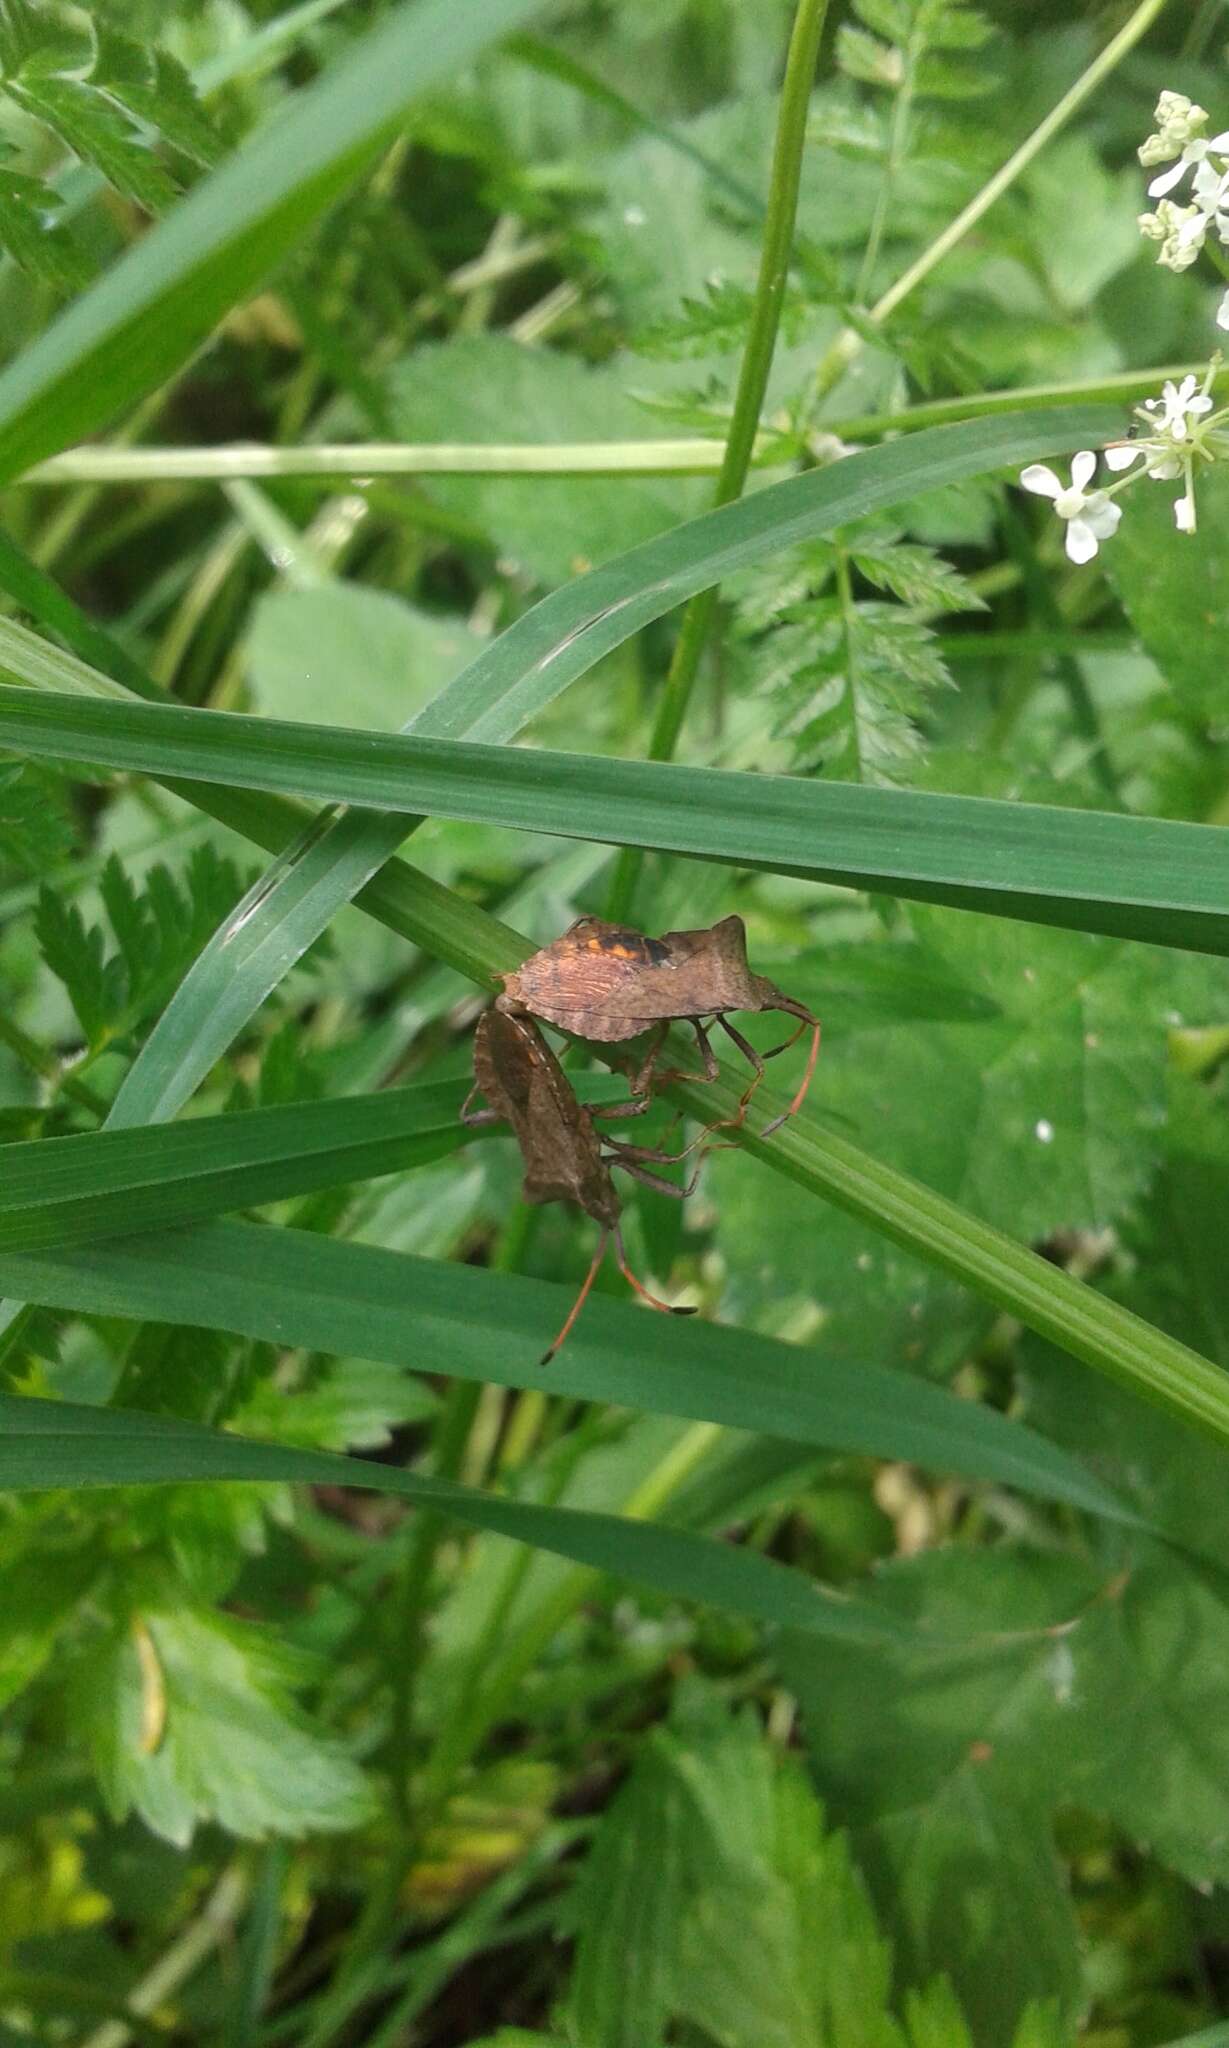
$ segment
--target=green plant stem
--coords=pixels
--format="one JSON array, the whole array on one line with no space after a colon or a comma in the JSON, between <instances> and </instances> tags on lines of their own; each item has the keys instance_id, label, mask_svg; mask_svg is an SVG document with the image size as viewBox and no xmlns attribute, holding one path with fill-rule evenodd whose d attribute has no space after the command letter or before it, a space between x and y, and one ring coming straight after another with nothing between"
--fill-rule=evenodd
<instances>
[{"instance_id":1,"label":"green plant stem","mask_svg":"<svg viewBox=\"0 0 1229 2048\"><path fill-rule=\"evenodd\" d=\"M809 106L828 0L798 0L782 88L756 290L728 436L714 496L715 507L730 503L741 495L750 468L776 342L789 267ZM658 708L648 755L659 762L673 758L717 605L717 588L700 591L688 604ZM625 849L617 859L609 903L609 914L616 920L630 917L644 857L638 849Z\"/></svg>"},{"instance_id":2,"label":"green plant stem","mask_svg":"<svg viewBox=\"0 0 1229 2048\"><path fill-rule=\"evenodd\" d=\"M1163 9L1166 0L1141 0L1129 19L1000 169L882 296L866 314L868 322L879 327L959 243L1023 172L1137 43ZM816 368L811 401L816 405L835 385L866 345L864 334L847 327L838 334Z\"/></svg>"},{"instance_id":3,"label":"green plant stem","mask_svg":"<svg viewBox=\"0 0 1229 2048\"><path fill-rule=\"evenodd\" d=\"M144 1974L129 1997L128 2004L134 2016L147 2020L189 1979L208 1955L230 1937L250 1889L246 1871L238 1862L226 1869L210 1897L165 1954ZM124 2048L135 2029L124 2021L107 2021L82 2044L82 2048Z\"/></svg>"},{"instance_id":4,"label":"green plant stem","mask_svg":"<svg viewBox=\"0 0 1229 2048\"><path fill-rule=\"evenodd\" d=\"M1059 385L1046 384L946 397L887 412L847 416L838 422L841 437L859 441L982 417L991 417L1019 408L1048 405L1058 401L1128 403L1156 394L1166 379L1179 383L1187 374L1202 379L1207 370L1207 363L1187 362L1070 381ZM1214 374L1212 388L1222 390L1229 386L1229 364L1223 364Z\"/></svg>"},{"instance_id":5,"label":"green plant stem","mask_svg":"<svg viewBox=\"0 0 1229 2048\"><path fill-rule=\"evenodd\" d=\"M721 470L726 445L717 439L687 438L569 443L462 443L420 444L383 441L291 446L245 443L208 447L81 447L38 464L15 483L37 485L121 483L132 484L193 480L223 481L315 476L351 479L379 475L584 475L601 477L712 474Z\"/></svg>"},{"instance_id":6,"label":"green plant stem","mask_svg":"<svg viewBox=\"0 0 1229 2048\"><path fill-rule=\"evenodd\" d=\"M909 121L915 90L917 65L925 44L925 33L915 16L903 53L903 77L894 98L887 149L871 224L864 251L854 295L858 304L863 302L873 277L907 144Z\"/></svg>"}]
</instances>

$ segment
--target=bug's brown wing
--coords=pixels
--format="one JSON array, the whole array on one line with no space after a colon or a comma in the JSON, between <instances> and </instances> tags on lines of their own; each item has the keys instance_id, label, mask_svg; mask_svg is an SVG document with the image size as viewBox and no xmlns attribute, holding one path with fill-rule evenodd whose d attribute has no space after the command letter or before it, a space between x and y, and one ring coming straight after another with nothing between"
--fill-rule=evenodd
<instances>
[{"instance_id":1,"label":"bug's brown wing","mask_svg":"<svg viewBox=\"0 0 1229 2048\"><path fill-rule=\"evenodd\" d=\"M580 919L562 937L529 958L517 972L504 977L507 995L537 1016L586 1039L605 1042L632 1038L661 1018L681 1014L674 1005L676 990L655 985L654 975L669 963L662 942L601 919Z\"/></svg>"}]
</instances>

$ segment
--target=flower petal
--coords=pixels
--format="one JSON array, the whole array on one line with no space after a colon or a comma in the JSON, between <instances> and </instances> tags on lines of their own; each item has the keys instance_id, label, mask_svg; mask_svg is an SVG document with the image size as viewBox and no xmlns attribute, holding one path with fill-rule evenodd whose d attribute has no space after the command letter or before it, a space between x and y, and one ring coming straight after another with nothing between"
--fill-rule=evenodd
<instances>
[{"instance_id":1,"label":"flower petal","mask_svg":"<svg viewBox=\"0 0 1229 2048\"><path fill-rule=\"evenodd\" d=\"M1147 187L1148 195L1152 197L1160 197L1174 188L1185 176L1189 166L1185 160L1180 160L1153 180Z\"/></svg>"},{"instance_id":2,"label":"flower petal","mask_svg":"<svg viewBox=\"0 0 1229 2048\"><path fill-rule=\"evenodd\" d=\"M1082 518L1075 518L1068 523L1066 533L1066 553L1074 563L1082 565L1094 558L1098 551L1098 540L1090 525Z\"/></svg>"},{"instance_id":3,"label":"flower petal","mask_svg":"<svg viewBox=\"0 0 1229 2048\"><path fill-rule=\"evenodd\" d=\"M1229 289L1222 298L1216 314L1216 324L1223 329L1229 329Z\"/></svg>"},{"instance_id":4,"label":"flower petal","mask_svg":"<svg viewBox=\"0 0 1229 2048\"><path fill-rule=\"evenodd\" d=\"M1189 492L1175 502L1174 507L1175 524L1178 530L1185 533L1193 533L1196 529L1195 507L1193 495Z\"/></svg>"},{"instance_id":5,"label":"flower petal","mask_svg":"<svg viewBox=\"0 0 1229 2048\"><path fill-rule=\"evenodd\" d=\"M1094 475L1096 467L1096 456L1091 450L1081 450L1074 455L1071 466L1072 484L1075 489L1082 491Z\"/></svg>"},{"instance_id":6,"label":"flower petal","mask_svg":"<svg viewBox=\"0 0 1229 2048\"><path fill-rule=\"evenodd\" d=\"M1117 472L1127 469L1144 454L1143 449L1133 443L1110 444L1102 450L1102 455L1107 467L1112 471Z\"/></svg>"},{"instance_id":7,"label":"flower petal","mask_svg":"<svg viewBox=\"0 0 1229 2048\"><path fill-rule=\"evenodd\" d=\"M1206 141L1206 150L1221 153L1229 152L1229 131L1224 131Z\"/></svg>"},{"instance_id":8,"label":"flower petal","mask_svg":"<svg viewBox=\"0 0 1229 2048\"><path fill-rule=\"evenodd\" d=\"M1064 488L1061 480L1050 467L1040 464L1031 464L1021 472L1019 481L1022 487L1031 492L1050 498L1057 498Z\"/></svg>"},{"instance_id":9,"label":"flower petal","mask_svg":"<svg viewBox=\"0 0 1229 2048\"><path fill-rule=\"evenodd\" d=\"M1083 519L1098 540L1106 539L1116 531L1122 516L1121 506L1111 501L1103 498L1091 500Z\"/></svg>"}]
</instances>

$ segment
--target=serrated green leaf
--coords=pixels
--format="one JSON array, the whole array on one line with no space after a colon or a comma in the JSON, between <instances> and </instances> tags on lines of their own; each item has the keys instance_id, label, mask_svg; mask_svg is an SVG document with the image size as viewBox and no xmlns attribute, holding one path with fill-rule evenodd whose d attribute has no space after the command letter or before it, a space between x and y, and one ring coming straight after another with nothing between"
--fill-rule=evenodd
<instances>
[{"instance_id":1,"label":"serrated green leaf","mask_svg":"<svg viewBox=\"0 0 1229 2048\"><path fill-rule=\"evenodd\" d=\"M917 908L908 919L928 965L960 979L985 1005L981 1019L891 1022L888 1016L835 1011L810 1097L877 1153L1030 1242L1045 1242L1056 1229L1095 1230L1120 1221L1147 1185L1163 1146L1170 1031L1179 1008L1193 1026L1217 1016L1220 969L1191 961L1178 982L1155 953L995 920L987 924L971 957L961 920L944 911ZM720 1154L711 1164L718 1195L718 1235L730 1250L737 1246L744 1311L765 1306L784 1289L818 1302L825 1314L825 1341L847 1356L873 1345L878 1356L929 1356L946 1320L960 1334L971 1326L954 1290L847 1218L835 1217L815 1236L781 1235L755 1181ZM823 962L816 962L802 979L825 1015ZM885 949L872 943L863 949L873 962ZM1199 1327L1189 1323L1182 1333L1199 1344Z\"/></svg>"},{"instance_id":2,"label":"serrated green leaf","mask_svg":"<svg viewBox=\"0 0 1229 2048\"><path fill-rule=\"evenodd\" d=\"M380 1449L390 1442L394 1428L426 1421L439 1410L439 1401L425 1383L395 1366L371 1359L332 1360L301 1377L292 1387L262 1380L228 1420L241 1434L276 1435L288 1443L327 1450Z\"/></svg>"},{"instance_id":3,"label":"serrated green leaf","mask_svg":"<svg viewBox=\"0 0 1229 2048\"><path fill-rule=\"evenodd\" d=\"M123 106L188 157L209 168L222 154L221 140L202 107L189 74L174 56L158 45L146 46L98 21L91 23L96 53L90 75L93 84L118 99Z\"/></svg>"},{"instance_id":4,"label":"serrated green leaf","mask_svg":"<svg viewBox=\"0 0 1229 2048\"><path fill-rule=\"evenodd\" d=\"M888 1665L856 1652L836 1671L791 1644L786 1669L804 1707L815 1768L836 1818L855 1826L855 1845L875 1884L894 1891L911 1974L949 1969L978 2038L1007 2039L1028 1996L1060 1995L1069 2014L1079 1985L1074 1930L1049 1834L1054 1806L1070 1802L1104 1816L1196 1883L1222 1882L1229 1865L1229 1821L1224 1730L1212 1707L1229 1647L1229 1608L1220 1572L1146 1546L1121 1568L1025 1552L949 1549L885 1569L884 1592L909 1617L954 1630L961 1614L993 1612L1005 1633L999 1649L984 1655ZM867 1719L865 1701L892 1701L891 1713ZM958 1899L949 1880L954 1855L963 1869Z\"/></svg>"},{"instance_id":5,"label":"serrated green leaf","mask_svg":"<svg viewBox=\"0 0 1229 2048\"><path fill-rule=\"evenodd\" d=\"M90 273L90 265L64 228L54 218L54 196L35 179L12 168L3 158L7 152L0 149L0 246L22 269L62 292L84 284Z\"/></svg>"},{"instance_id":6,"label":"serrated green leaf","mask_svg":"<svg viewBox=\"0 0 1229 2048\"><path fill-rule=\"evenodd\" d=\"M1126 497L1115 548L1105 550L1106 571L1127 612L1132 628L1164 677L1174 712L1197 730L1201 749L1209 749L1210 765L1222 788L1226 777L1223 742L1209 739L1207 725L1222 726L1229 708L1229 683L1219 651L1229 627L1229 598L1222 585L1220 566L1229 556L1229 477L1215 468L1199 479L1197 494L1199 529L1195 537L1177 531L1172 506L1182 486L1141 477Z\"/></svg>"},{"instance_id":7,"label":"serrated green leaf","mask_svg":"<svg viewBox=\"0 0 1229 2048\"><path fill-rule=\"evenodd\" d=\"M199 1824L214 1821L241 1837L293 1836L357 1826L371 1818L375 1804L365 1776L340 1745L317 1731L292 1706L293 1666L271 1630L188 1606L180 1599L144 1603L96 1649L75 1676L68 1708L90 1749L109 1810L117 1821L134 1809L157 1834L184 1848Z\"/></svg>"},{"instance_id":8,"label":"serrated green leaf","mask_svg":"<svg viewBox=\"0 0 1229 2048\"><path fill-rule=\"evenodd\" d=\"M158 211L175 197L175 184L145 140L135 130L125 112L109 97L83 78L26 68L18 79L5 78L4 90L29 114L46 124L77 157L96 168L117 191L152 211Z\"/></svg>"}]
</instances>

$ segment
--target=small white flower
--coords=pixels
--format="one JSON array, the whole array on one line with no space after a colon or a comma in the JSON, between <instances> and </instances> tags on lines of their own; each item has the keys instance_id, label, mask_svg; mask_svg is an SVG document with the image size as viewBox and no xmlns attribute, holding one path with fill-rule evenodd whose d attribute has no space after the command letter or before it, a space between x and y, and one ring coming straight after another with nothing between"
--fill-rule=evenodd
<instances>
[{"instance_id":1,"label":"small white flower","mask_svg":"<svg viewBox=\"0 0 1229 2048\"><path fill-rule=\"evenodd\" d=\"M1178 441L1188 438L1190 417L1210 411L1214 401L1200 386L1195 376L1189 373L1178 387L1169 379L1164 383L1161 400L1146 401L1143 408L1154 420L1157 430Z\"/></svg>"},{"instance_id":2,"label":"small white flower","mask_svg":"<svg viewBox=\"0 0 1229 2048\"><path fill-rule=\"evenodd\" d=\"M1189 491L1175 502L1174 509L1175 523L1178 531L1190 534L1196 530L1196 519L1193 493Z\"/></svg>"},{"instance_id":3,"label":"small white flower","mask_svg":"<svg viewBox=\"0 0 1229 2048\"><path fill-rule=\"evenodd\" d=\"M1086 487L1096 471L1096 456L1091 450L1077 452L1072 461L1070 486L1065 485L1055 471L1042 464L1029 465L1020 475L1022 488L1053 500L1056 513L1066 524L1066 552L1073 563L1084 564L1096 556L1099 542L1114 534L1121 518L1121 509L1100 492L1087 493Z\"/></svg>"},{"instance_id":4,"label":"small white flower","mask_svg":"<svg viewBox=\"0 0 1229 2048\"><path fill-rule=\"evenodd\" d=\"M1228 289L1221 299L1216 316L1216 324L1223 329L1229 330L1229 291Z\"/></svg>"}]
</instances>

